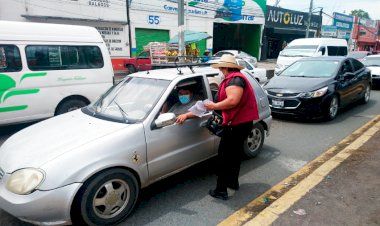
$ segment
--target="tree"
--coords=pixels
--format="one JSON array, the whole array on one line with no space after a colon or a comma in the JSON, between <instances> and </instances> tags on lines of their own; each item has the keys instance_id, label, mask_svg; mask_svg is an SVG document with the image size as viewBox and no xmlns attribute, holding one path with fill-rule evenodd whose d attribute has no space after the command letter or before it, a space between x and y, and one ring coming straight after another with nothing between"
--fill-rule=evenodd
<instances>
[{"instance_id":1,"label":"tree","mask_svg":"<svg viewBox=\"0 0 380 226\"><path fill-rule=\"evenodd\" d=\"M371 19L368 13L368 12L365 11L361 9L356 9L358 10L352 10L350 14L350 15L354 16L358 16L360 18Z\"/></svg>"}]
</instances>

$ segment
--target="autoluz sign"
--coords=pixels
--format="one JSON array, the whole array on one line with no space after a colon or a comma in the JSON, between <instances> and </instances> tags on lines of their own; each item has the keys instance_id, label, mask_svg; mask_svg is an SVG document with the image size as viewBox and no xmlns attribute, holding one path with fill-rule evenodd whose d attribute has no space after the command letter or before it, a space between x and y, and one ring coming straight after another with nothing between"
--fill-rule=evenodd
<instances>
[{"instance_id":1,"label":"autoluz sign","mask_svg":"<svg viewBox=\"0 0 380 226\"><path fill-rule=\"evenodd\" d=\"M306 25L308 20L308 14L303 12L296 11L280 8L274 7L267 5L266 20L266 26L270 27L291 28L306 29ZM310 28L313 29L318 29L321 22L321 18L320 16L312 15Z\"/></svg>"}]
</instances>

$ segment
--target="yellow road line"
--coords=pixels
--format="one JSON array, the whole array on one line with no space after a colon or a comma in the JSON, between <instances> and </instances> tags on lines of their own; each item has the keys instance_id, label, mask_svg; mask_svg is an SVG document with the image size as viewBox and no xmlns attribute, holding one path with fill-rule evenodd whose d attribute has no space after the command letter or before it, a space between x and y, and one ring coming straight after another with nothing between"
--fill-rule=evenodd
<instances>
[{"instance_id":1,"label":"yellow road line","mask_svg":"<svg viewBox=\"0 0 380 226\"><path fill-rule=\"evenodd\" d=\"M335 168L355 151L370 139L376 132L380 130L380 115L379 115L373 119L344 139L337 145L331 148L320 156L306 165L296 172L273 187L269 190L261 195L246 206L239 210L223 221L217 226L238 226L243 225L247 226L256 225L269 225L275 221L280 214L284 212L300 199L309 191L318 184ZM267 207L263 211L256 207L264 205L264 198L270 197L273 194L280 193L287 189L287 185L294 183L294 179L305 177L304 179ZM340 151L336 154L340 146L350 144ZM319 165L319 167L315 169L314 165ZM259 209L258 211L254 209Z\"/></svg>"}]
</instances>

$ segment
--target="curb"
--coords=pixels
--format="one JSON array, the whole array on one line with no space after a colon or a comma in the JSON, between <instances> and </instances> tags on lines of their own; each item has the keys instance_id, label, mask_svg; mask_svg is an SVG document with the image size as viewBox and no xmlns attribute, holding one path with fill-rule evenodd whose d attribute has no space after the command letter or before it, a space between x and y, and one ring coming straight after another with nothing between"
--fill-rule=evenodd
<instances>
[{"instance_id":1,"label":"curb","mask_svg":"<svg viewBox=\"0 0 380 226\"><path fill-rule=\"evenodd\" d=\"M298 171L274 186L251 202L246 206L237 211L220 223L219 222L218 226L263 225L269 225L274 222L277 218L305 195L309 191L317 185L334 169L360 147L368 141L374 134L380 130L380 115L378 115L363 126L355 131L350 135L345 138L335 146L332 147L315 159L307 164Z\"/></svg>"}]
</instances>

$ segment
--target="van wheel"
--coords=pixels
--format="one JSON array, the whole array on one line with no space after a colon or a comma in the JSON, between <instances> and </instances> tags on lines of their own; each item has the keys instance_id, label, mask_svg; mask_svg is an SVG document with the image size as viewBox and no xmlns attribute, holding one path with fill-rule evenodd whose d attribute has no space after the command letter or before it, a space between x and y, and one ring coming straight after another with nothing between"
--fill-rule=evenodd
<instances>
[{"instance_id":1,"label":"van wheel","mask_svg":"<svg viewBox=\"0 0 380 226\"><path fill-rule=\"evenodd\" d=\"M136 204L139 192L139 188L137 180L133 174L129 171L124 169L110 169L99 174L91 179L86 181L76 196L71 211L72 218L74 225L116 225L123 221L131 212Z\"/></svg>"},{"instance_id":2,"label":"van wheel","mask_svg":"<svg viewBox=\"0 0 380 226\"><path fill-rule=\"evenodd\" d=\"M252 158L257 156L261 150L263 145L265 136L265 132L263 126L259 123L255 123L251 132L245 142L244 147L244 156L248 158Z\"/></svg>"},{"instance_id":3,"label":"van wheel","mask_svg":"<svg viewBox=\"0 0 380 226\"><path fill-rule=\"evenodd\" d=\"M59 105L55 114L56 115L58 115L66 113L74 110L79 109L87 105L88 104L84 101L79 99L70 99L65 101Z\"/></svg>"},{"instance_id":4,"label":"van wheel","mask_svg":"<svg viewBox=\"0 0 380 226\"><path fill-rule=\"evenodd\" d=\"M136 72L136 68L132 65L127 65L128 70L130 74L135 73Z\"/></svg>"}]
</instances>

